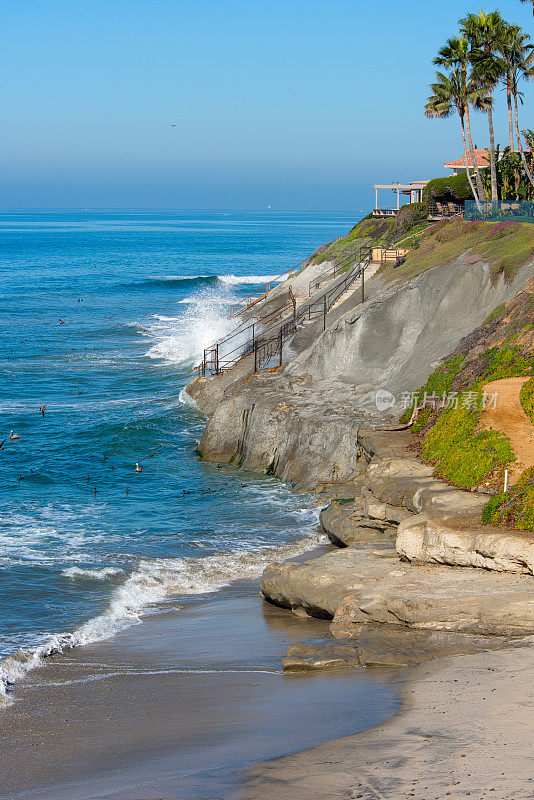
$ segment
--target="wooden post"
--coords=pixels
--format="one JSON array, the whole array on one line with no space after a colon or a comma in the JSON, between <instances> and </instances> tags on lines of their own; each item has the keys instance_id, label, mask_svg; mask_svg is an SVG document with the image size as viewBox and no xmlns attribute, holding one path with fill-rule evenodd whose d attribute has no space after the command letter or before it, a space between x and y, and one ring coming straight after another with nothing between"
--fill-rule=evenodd
<instances>
[{"instance_id":1,"label":"wooden post","mask_svg":"<svg viewBox=\"0 0 534 800\"><path fill-rule=\"evenodd\" d=\"M254 373L258 372L257 371L257 358L258 352L257 354L258 349L258 345L257 340L254 344Z\"/></svg>"}]
</instances>

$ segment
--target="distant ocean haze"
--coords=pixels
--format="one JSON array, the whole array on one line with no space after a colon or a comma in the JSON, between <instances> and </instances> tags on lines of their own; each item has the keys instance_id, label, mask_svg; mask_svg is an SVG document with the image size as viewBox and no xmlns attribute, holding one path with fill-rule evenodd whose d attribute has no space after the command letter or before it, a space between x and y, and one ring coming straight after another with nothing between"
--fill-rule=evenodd
<instances>
[{"instance_id":1,"label":"distant ocean haze","mask_svg":"<svg viewBox=\"0 0 534 800\"><path fill-rule=\"evenodd\" d=\"M0 310L2 330L0 401L2 419L0 487L0 647L2 687L15 683L47 652L110 637L176 597L215 592L242 577L254 577L286 546L288 555L309 548L315 542L317 514L312 497L294 494L277 480L204 463L194 454L205 420L181 393L205 347L233 328L228 309L260 285L285 272L324 242L350 229L353 216L312 213L5 212L0 215ZM10 429L21 435L19 440L9 441ZM20 647L26 651L13 659L9 656ZM141 474L133 472L136 461L142 464Z\"/></svg>"}]
</instances>

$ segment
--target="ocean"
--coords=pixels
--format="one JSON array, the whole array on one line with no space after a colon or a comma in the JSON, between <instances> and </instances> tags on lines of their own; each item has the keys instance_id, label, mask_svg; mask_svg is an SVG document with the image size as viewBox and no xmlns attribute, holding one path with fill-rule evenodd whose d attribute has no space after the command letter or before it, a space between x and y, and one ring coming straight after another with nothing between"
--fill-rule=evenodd
<instances>
[{"instance_id":1,"label":"ocean","mask_svg":"<svg viewBox=\"0 0 534 800\"><path fill-rule=\"evenodd\" d=\"M276 479L202 462L194 452L206 420L182 393L205 347L232 328L229 307L305 258L320 244L348 231L355 220L349 214L249 212L97 212L87 211L4 211L0 213L1 331L0 448L0 703L11 704L17 683L48 654L111 638L183 596L210 596L241 578L256 578L269 561L308 550L317 542L317 510L312 496L296 494ZM11 430L21 438L9 440Z\"/></svg>"}]
</instances>

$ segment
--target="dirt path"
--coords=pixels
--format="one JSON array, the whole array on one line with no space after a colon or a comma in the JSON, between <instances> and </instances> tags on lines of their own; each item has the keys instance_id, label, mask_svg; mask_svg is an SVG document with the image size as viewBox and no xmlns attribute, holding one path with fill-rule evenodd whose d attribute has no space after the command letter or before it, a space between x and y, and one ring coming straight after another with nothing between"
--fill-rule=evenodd
<instances>
[{"instance_id":1,"label":"dirt path","mask_svg":"<svg viewBox=\"0 0 534 800\"><path fill-rule=\"evenodd\" d=\"M511 480L516 481L524 470L534 465L534 426L522 408L519 395L522 385L529 379L524 377L516 377L514 378L502 379L486 384L483 388L490 396L488 406L481 416L481 422L485 427L497 430L505 434L509 439L513 450L518 460L511 471ZM494 393L498 393L495 405L491 402L491 397Z\"/></svg>"}]
</instances>

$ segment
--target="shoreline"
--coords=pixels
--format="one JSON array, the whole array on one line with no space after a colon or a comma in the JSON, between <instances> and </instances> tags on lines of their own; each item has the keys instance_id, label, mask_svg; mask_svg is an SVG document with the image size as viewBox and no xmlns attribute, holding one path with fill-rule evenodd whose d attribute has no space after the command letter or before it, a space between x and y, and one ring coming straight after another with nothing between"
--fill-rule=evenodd
<instances>
[{"instance_id":1,"label":"shoreline","mask_svg":"<svg viewBox=\"0 0 534 800\"><path fill-rule=\"evenodd\" d=\"M433 662L412 669L401 692L402 706L398 713L385 723L358 734L329 742L296 754L261 764L248 771L241 800L273 800L290 795L293 800L337 800L341 797L370 799L403 800L414 797L423 800L441 800L446 796L454 800L486 797L486 793L495 800L526 800L534 795L534 757L531 753L531 709L534 698L534 636L522 639L522 646L496 651L483 651L473 655L445 656Z\"/></svg>"},{"instance_id":2,"label":"shoreline","mask_svg":"<svg viewBox=\"0 0 534 800\"><path fill-rule=\"evenodd\" d=\"M326 620L301 619L260 601L253 581L243 581L213 597L190 599L184 609L163 611L146 617L142 625L128 629L111 640L80 648L75 654L58 655L33 672L19 689L17 701L3 713L0 740L11 756L3 770L2 797L41 800L150 797L197 798L231 797L240 790L239 777L245 768L266 759L309 747L388 718L398 706L397 672L383 670L371 675L362 670L298 675L282 673L280 661L288 645L307 637L317 641L329 636Z\"/></svg>"}]
</instances>

